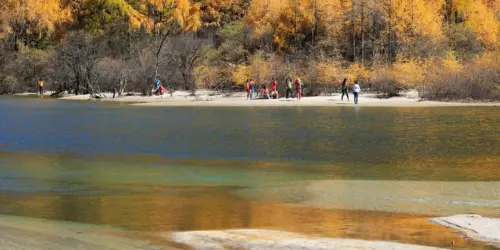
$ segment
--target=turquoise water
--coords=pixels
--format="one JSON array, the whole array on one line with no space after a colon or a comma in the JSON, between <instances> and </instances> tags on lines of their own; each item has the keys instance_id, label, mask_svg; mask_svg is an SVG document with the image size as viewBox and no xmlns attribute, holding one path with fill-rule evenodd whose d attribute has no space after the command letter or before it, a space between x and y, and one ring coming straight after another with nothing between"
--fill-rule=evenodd
<instances>
[{"instance_id":1,"label":"turquoise water","mask_svg":"<svg viewBox=\"0 0 500 250\"><path fill-rule=\"evenodd\" d=\"M119 226L135 230L153 231L211 229L270 225L255 222L256 218L267 216L248 211L252 207L268 206L261 202L277 204L292 203L297 198L283 199L270 193L255 199L234 195L242 192L246 193L307 180L454 181L500 181L500 132L500 113L498 107L408 108L331 107L257 108L174 107L148 108L89 102L76 102L19 98L0 98L0 203L0 213L7 214ZM286 227L286 222L272 224L280 229L309 228L311 233L318 233L316 226L307 227L299 219ZM404 238L405 242L438 245L442 244L421 239ZM206 221L205 217L219 218L219 221ZM353 237L368 238L355 233Z\"/></svg>"}]
</instances>

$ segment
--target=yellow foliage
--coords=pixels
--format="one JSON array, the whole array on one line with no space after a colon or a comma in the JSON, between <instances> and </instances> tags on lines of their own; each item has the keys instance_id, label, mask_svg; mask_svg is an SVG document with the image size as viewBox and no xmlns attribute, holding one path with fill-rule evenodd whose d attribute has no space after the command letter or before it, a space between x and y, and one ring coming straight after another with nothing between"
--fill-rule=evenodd
<instances>
[{"instance_id":1,"label":"yellow foliage","mask_svg":"<svg viewBox=\"0 0 500 250\"><path fill-rule=\"evenodd\" d=\"M297 38L299 41L304 39L301 34L307 33L313 28L313 7L318 10L318 16L320 20L316 20L318 25L326 22L326 20L331 20L341 15L339 4L340 0L282 0L278 1L268 0L253 0L249 8L248 13L245 18L248 25L254 29L254 36L258 37L267 32L273 32L273 41L281 51L289 46L288 40Z\"/></svg>"},{"instance_id":2,"label":"yellow foliage","mask_svg":"<svg viewBox=\"0 0 500 250\"><path fill-rule=\"evenodd\" d=\"M254 35L259 36L270 29L271 27L276 21L281 12L281 9L286 5L282 1L260 0L253 0L249 7L248 12L245 18L248 25L254 29Z\"/></svg>"},{"instance_id":3,"label":"yellow foliage","mask_svg":"<svg viewBox=\"0 0 500 250\"><path fill-rule=\"evenodd\" d=\"M62 6L59 0L26 0L22 1L18 0L0 0L0 33L8 33L13 31L11 26L12 22L20 22L29 23L29 29L25 31L31 33L35 33L43 31L50 33L54 31L57 25L71 21L71 10Z\"/></svg>"},{"instance_id":4,"label":"yellow foliage","mask_svg":"<svg viewBox=\"0 0 500 250\"><path fill-rule=\"evenodd\" d=\"M195 83L198 88L207 89L208 89L216 85L216 82L218 69L214 67L202 65L200 65L193 70L193 76Z\"/></svg>"},{"instance_id":5,"label":"yellow foliage","mask_svg":"<svg viewBox=\"0 0 500 250\"><path fill-rule=\"evenodd\" d=\"M400 37L406 37L409 35L418 35L428 37L434 39L441 39L442 35L442 31L441 26L443 19L441 12L442 1L416 0L409 1L407 0L394 0L392 13L393 17L393 26L397 36Z\"/></svg>"},{"instance_id":6,"label":"yellow foliage","mask_svg":"<svg viewBox=\"0 0 500 250\"><path fill-rule=\"evenodd\" d=\"M269 80L271 75L270 65L269 64L266 60L264 56L264 52L260 51L257 51L250 59L250 74L251 76L254 80L256 84L262 84Z\"/></svg>"},{"instance_id":7,"label":"yellow foliage","mask_svg":"<svg viewBox=\"0 0 500 250\"><path fill-rule=\"evenodd\" d=\"M491 47L498 48L499 38L500 34L500 25L499 21L496 16L495 10L489 7L481 0L458 0L454 2L454 9L465 17L467 25L473 29L477 33L478 33L481 40L486 46ZM491 3L498 6L498 2L497 4Z\"/></svg>"},{"instance_id":8,"label":"yellow foliage","mask_svg":"<svg viewBox=\"0 0 500 250\"><path fill-rule=\"evenodd\" d=\"M242 65L238 65L235 70L234 70L231 78L233 82L239 85L245 84L246 80L247 79L251 78L250 69L248 66Z\"/></svg>"},{"instance_id":9,"label":"yellow foliage","mask_svg":"<svg viewBox=\"0 0 500 250\"><path fill-rule=\"evenodd\" d=\"M479 57L475 60L473 62L474 64L481 65L486 65L491 68L495 68L496 70L500 71L500 52L496 51L498 52L488 52Z\"/></svg>"},{"instance_id":10,"label":"yellow foliage","mask_svg":"<svg viewBox=\"0 0 500 250\"><path fill-rule=\"evenodd\" d=\"M445 70L454 72L458 71L462 68L462 64L458 61L456 56L454 52L450 51L448 51L444 58L441 59L439 63L439 66Z\"/></svg>"},{"instance_id":11,"label":"yellow foliage","mask_svg":"<svg viewBox=\"0 0 500 250\"><path fill-rule=\"evenodd\" d=\"M229 7L230 5L234 3L234 1L232 0L206 0L201 3L205 8L205 12L204 10L201 14L201 16L204 21L203 20L203 25L208 27L212 26L213 27L219 27L222 20L221 9Z\"/></svg>"},{"instance_id":12,"label":"yellow foliage","mask_svg":"<svg viewBox=\"0 0 500 250\"><path fill-rule=\"evenodd\" d=\"M393 65L392 69L395 79L397 79L399 83L403 86L411 88L419 86L422 84L425 78L425 71L422 63L415 60L410 60L405 62L397 62Z\"/></svg>"},{"instance_id":13,"label":"yellow foliage","mask_svg":"<svg viewBox=\"0 0 500 250\"><path fill-rule=\"evenodd\" d=\"M353 63L347 71L348 78L352 80L352 81L359 80L367 79L369 77L370 73L368 70L359 64L357 63Z\"/></svg>"},{"instance_id":14,"label":"yellow foliage","mask_svg":"<svg viewBox=\"0 0 500 250\"><path fill-rule=\"evenodd\" d=\"M188 32L192 32L198 30L201 26L200 7L196 4L192 5L189 0L178 0L174 13L174 17L179 24L183 29L183 31Z\"/></svg>"},{"instance_id":15,"label":"yellow foliage","mask_svg":"<svg viewBox=\"0 0 500 250\"><path fill-rule=\"evenodd\" d=\"M320 84L334 84L340 80L342 72L339 65L337 63L331 62L319 62L316 66L317 82Z\"/></svg>"},{"instance_id":16,"label":"yellow foliage","mask_svg":"<svg viewBox=\"0 0 500 250\"><path fill-rule=\"evenodd\" d=\"M127 10L129 14L130 24L133 28L137 29L142 27L143 26L149 30L151 30L153 26L153 24L152 20L145 16L140 13L129 5L127 3Z\"/></svg>"}]
</instances>

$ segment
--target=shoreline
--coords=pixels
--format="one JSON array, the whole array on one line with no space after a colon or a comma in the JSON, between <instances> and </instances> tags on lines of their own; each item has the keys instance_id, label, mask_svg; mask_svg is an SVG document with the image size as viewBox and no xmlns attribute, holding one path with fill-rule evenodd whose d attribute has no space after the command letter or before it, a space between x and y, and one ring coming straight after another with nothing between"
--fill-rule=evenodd
<instances>
[{"instance_id":1,"label":"shoreline","mask_svg":"<svg viewBox=\"0 0 500 250\"><path fill-rule=\"evenodd\" d=\"M150 232L130 231L109 226L70 222L24 217L0 215L0 245L15 250L40 250L49 248L55 250L73 248L77 246L81 249L151 250L168 249L286 249L303 249L307 250L326 249L350 249L373 250L384 249L437 250L456 246L463 246L464 242L477 241L495 248L500 248L498 239L500 219L483 218L476 215L456 215L452 217L424 219L430 227L441 227L440 231L450 235L449 241L444 238L431 244L417 240L412 242L401 238L360 238L349 236L310 233L304 233L272 228L252 228L206 230L194 231ZM455 226L460 222L453 221L449 222L449 218L461 220L463 225L475 223L470 228ZM411 237L410 231L403 230L399 232L402 236ZM410 226L417 222L409 218L404 224ZM485 224L484 221L493 221L497 224ZM474 223L477 218L482 221ZM496 233L497 238L490 236Z\"/></svg>"},{"instance_id":2,"label":"shoreline","mask_svg":"<svg viewBox=\"0 0 500 250\"><path fill-rule=\"evenodd\" d=\"M170 239L177 243L186 245L196 249L259 249L316 250L339 249L383 250L387 249L398 250L438 250L443 248L400 243L387 241L363 240L336 238L329 238L311 235L306 235L284 231L268 230L246 229L240 229L238 230L200 231L180 232L175 232L170 235Z\"/></svg>"},{"instance_id":3,"label":"shoreline","mask_svg":"<svg viewBox=\"0 0 500 250\"><path fill-rule=\"evenodd\" d=\"M76 246L80 249L139 250L180 249L226 249L230 248L245 249L301 249L310 250L339 248L344 249L381 250L385 249L434 250L443 249L435 247L389 241L334 238L276 230L252 229L243 229L204 231L167 232L139 232L122 230L118 228L72 222L66 222L24 217L8 216L0 215L0 244L4 247L15 250L70 249Z\"/></svg>"},{"instance_id":4,"label":"shoreline","mask_svg":"<svg viewBox=\"0 0 500 250\"><path fill-rule=\"evenodd\" d=\"M442 217L431 219L430 221L439 225L457 230L459 231L467 237L477 241L481 241L486 243L492 246L500 249L500 219L488 218L483 217L479 215L467 214L457 215L446 217Z\"/></svg>"},{"instance_id":5,"label":"shoreline","mask_svg":"<svg viewBox=\"0 0 500 250\"><path fill-rule=\"evenodd\" d=\"M157 96L145 96L135 95L112 98L112 93L102 93L107 97L103 99L96 99L92 98L88 95L70 95L56 99L60 100L83 101L99 101L111 103L115 103L128 104L132 106L147 107L493 107L500 106L500 102L487 102L433 101L421 100L416 91L409 91L404 96L388 98L379 98L376 94L366 93L361 93L359 99L359 104L354 104L352 95L349 102L348 100L341 101L341 95L337 93L332 95L326 96L305 97L300 101L291 98L287 99L283 98L266 100L261 99L247 100L245 92L237 92L233 93L229 96L223 95L214 95L212 91L201 90L197 92L196 98L192 96L186 91L175 91L172 96L166 93L163 97ZM31 96L36 96L36 94L28 93L21 93L15 95L24 97ZM50 97L46 94L45 97Z\"/></svg>"}]
</instances>

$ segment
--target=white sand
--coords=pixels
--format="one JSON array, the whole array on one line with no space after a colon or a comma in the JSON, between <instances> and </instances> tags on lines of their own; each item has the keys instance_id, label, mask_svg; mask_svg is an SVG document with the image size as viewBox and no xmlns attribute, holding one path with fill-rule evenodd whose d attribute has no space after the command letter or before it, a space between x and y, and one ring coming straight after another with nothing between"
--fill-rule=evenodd
<instances>
[{"instance_id":1,"label":"white sand","mask_svg":"<svg viewBox=\"0 0 500 250\"><path fill-rule=\"evenodd\" d=\"M476 240L484 241L492 245L500 248L500 219L485 218L478 215L455 215L455 216L436 218L431 220L431 221L440 225L456 229L462 232L469 237Z\"/></svg>"},{"instance_id":2,"label":"white sand","mask_svg":"<svg viewBox=\"0 0 500 250\"><path fill-rule=\"evenodd\" d=\"M279 186L259 187L254 190L250 188L238 191L235 193L246 198L266 201L266 195L272 194L271 199L278 197L292 198L297 200L296 204L315 207L352 210L362 210L407 213L437 216L444 216L467 213L475 213L487 216L500 216L500 182L443 182L421 181L382 181L340 180L325 180L323 181L302 181L283 184Z\"/></svg>"},{"instance_id":3,"label":"white sand","mask_svg":"<svg viewBox=\"0 0 500 250\"><path fill-rule=\"evenodd\" d=\"M34 92L21 92L23 93L18 93L14 95L16 96L39 96L39 94ZM43 95L45 96L49 96L55 92L53 91L44 91Z\"/></svg>"},{"instance_id":4,"label":"white sand","mask_svg":"<svg viewBox=\"0 0 500 250\"><path fill-rule=\"evenodd\" d=\"M131 103L138 106L239 106L244 107L267 106L354 106L352 94L349 102L345 97L343 102L339 93L331 96L305 97L300 101L282 98L277 100L246 100L246 93L237 92L230 96L220 95L215 95L210 91L201 90L197 92L197 99L185 91L178 91L174 93L172 97L167 93L163 97L157 96L142 96L138 95L130 96L125 96L117 98L112 98L112 93L103 93L107 97L99 101L114 102ZM403 97L397 97L386 99L377 98L375 94L361 94L358 106L379 107L429 107L452 106L500 106L500 103L484 102L449 102L421 101L416 91L410 91ZM70 95L59 99L66 100L94 100L88 95Z\"/></svg>"},{"instance_id":5,"label":"white sand","mask_svg":"<svg viewBox=\"0 0 500 250\"><path fill-rule=\"evenodd\" d=\"M23 250L43 250L47 249L56 250L79 249L100 250L141 250L170 249L165 246L155 246L145 241L135 240L118 236L122 231L118 229L77 223L64 222L60 222L38 219L9 216L0 216L0 249Z\"/></svg>"},{"instance_id":6,"label":"white sand","mask_svg":"<svg viewBox=\"0 0 500 250\"><path fill-rule=\"evenodd\" d=\"M348 249L369 250L400 250L426 250L441 249L437 248L389 242L356 240L328 238L317 237L294 233L280 231L260 230L229 230L225 231L205 231L183 232L172 233L170 237L172 241L190 246L195 249L211 249L215 250L234 249L259 249L292 250L296 249L307 250L309 249L314 250Z\"/></svg>"},{"instance_id":7,"label":"white sand","mask_svg":"<svg viewBox=\"0 0 500 250\"><path fill-rule=\"evenodd\" d=\"M137 237L130 237L131 233L116 228L68 222L61 222L30 218L10 216L0 216L0 249L25 250L40 250L44 249L59 250L73 249L86 250L144 250L175 249L165 244L155 245L151 242L141 240ZM436 248L390 242L326 238L294 233L279 231L245 229L243 230L211 231L179 232L171 233L149 233L140 237L144 239L151 239L155 242L175 242L183 249L187 246L197 249L281 249L309 249L313 250L330 249L368 249L372 250L381 249L406 249L431 250Z\"/></svg>"}]
</instances>

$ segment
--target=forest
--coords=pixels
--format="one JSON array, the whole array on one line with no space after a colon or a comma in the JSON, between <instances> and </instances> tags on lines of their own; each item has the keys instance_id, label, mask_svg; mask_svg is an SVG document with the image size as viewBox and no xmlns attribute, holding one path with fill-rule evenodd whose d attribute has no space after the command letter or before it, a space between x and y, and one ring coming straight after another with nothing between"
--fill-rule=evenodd
<instances>
[{"instance_id":1,"label":"forest","mask_svg":"<svg viewBox=\"0 0 500 250\"><path fill-rule=\"evenodd\" d=\"M274 76L282 89L287 76L300 77L305 84L304 95L327 95L336 91L343 78L359 81L364 89L378 93L383 97L397 96L408 90L417 90L423 99L436 100L476 100L487 101L500 100L500 0L0 0L0 94L11 94L35 90L38 79L43 79L50 90L57 94L66 93L99 95L103 92L115 92L119 95L134 93L149 95L156 79L160 79L170 92L186 89L194 94L200 89L236 91L243 88L246 78L253 78L257 84L266 84Z\"/></svg>"}]
</instances>

